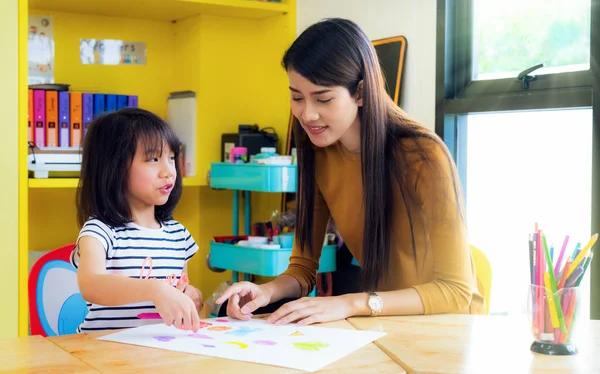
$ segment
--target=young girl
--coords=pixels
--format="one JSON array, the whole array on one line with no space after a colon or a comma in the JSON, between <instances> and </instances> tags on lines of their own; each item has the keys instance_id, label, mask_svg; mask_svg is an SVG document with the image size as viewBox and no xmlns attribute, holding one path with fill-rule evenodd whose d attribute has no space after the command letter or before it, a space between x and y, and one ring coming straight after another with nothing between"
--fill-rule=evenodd
<instances>
[{"instance_id":1,"label":"young girl","mask_svg":"<svg viewBox=\"0 0 600 374\"><path fill-rule=\"evenodd\" d=\"M286 303L268 318L267 322L308 324L364 315L397 315L455 313L483 313L484 301L477 289L475 269L468 245L456 167L443 141L434 133L408 117L387 95L377 54L369 38L354 22L341 19L329 19L311 26L300 35L285 54L283 64L288 74L292 111L294 115L299 176L296 235L288 270L271 282L261 285L243 282L232 285L216 302L221 303L228 299L227 313L235 318L248 319L257 308L285 299L306 296L314 286L327 222L332 218L347 246L361 266L363 292L332 297L304 298Z\"/></svg>"},{"instance_id":2,"label":"young girl","mask_svg":"<svg viewBox=\"0 0 600 374\"><path fill-rule=\"evenodd\" d=\"M78 219L81 229L71 259L74 266L78 268L78 283L82 296L88 303L89 311L78 332L127 328L153 323L163 322L181 329L197 331L199 323L198 312L202 303L200 291L187 283L187 262L199 248L185 227L171 218L182 192L182 180L179 170L179 155L180 143L174 131L159 117L145 110L134 108L126 108L105 114L94 120L86 135L83 150L80 182L77 192ZM162 320L140 318L142 313L159 313Z\"/></svg>"}]
</instances>

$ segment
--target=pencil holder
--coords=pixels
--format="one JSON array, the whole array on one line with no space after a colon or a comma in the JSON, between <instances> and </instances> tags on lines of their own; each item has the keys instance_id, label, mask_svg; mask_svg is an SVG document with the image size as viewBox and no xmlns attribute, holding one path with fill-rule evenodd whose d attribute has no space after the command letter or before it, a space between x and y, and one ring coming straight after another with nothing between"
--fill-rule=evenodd
<instances>
[{"instance_id":1,"label":"pencil holder","mask_svg":"<svg viewBox=\"0 0 600 374\"><path fill-rule=\"evenodd\" d=\"M533 284L529 286L528 307L528 314L534 340L530 348L533 352L550 355L572 355L578 352L575 342L577 337L576 333L577 321L581 296L579 287L562 288L553 294L549 288Z\"/></svg>"}]
</instances>

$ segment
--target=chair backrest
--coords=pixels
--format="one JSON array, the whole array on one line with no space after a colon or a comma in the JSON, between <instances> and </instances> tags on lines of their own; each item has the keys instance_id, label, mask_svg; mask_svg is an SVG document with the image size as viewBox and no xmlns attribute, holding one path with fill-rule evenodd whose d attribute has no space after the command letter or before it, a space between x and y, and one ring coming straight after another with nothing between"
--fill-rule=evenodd
<instances>
[{"instance_id":1,"label":"chair backrest","mask_svg":"<svg viewBox=\"0 0 600 374\"><path fill-rule=\"evenodd\" d=\"M478 290L484 298L486 303L486 314L489 314L492 282L492 270L491 265L485 253L476 247L470 244L470 247L476 269Z\"/></svg>"},{"instance_id":2,"label":"chair backrest","mask_svg":"<svg viewBox=\"0 0 600 374\"><path fill-rule=\"evenodd\" d=\"M32 335L52 336L76 333L76 329L84 319L88 311L86 303L81 296L77 281L77 271L70 262L70 255L75 244L70 244L43 255L33 266L28 281L30 326Z\"/></svg>"}]
</instances>

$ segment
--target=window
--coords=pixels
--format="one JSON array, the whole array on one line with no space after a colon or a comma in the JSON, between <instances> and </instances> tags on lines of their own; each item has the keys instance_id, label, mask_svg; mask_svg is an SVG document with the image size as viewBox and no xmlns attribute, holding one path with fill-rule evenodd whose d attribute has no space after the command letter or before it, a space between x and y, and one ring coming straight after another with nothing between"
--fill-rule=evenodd
<instances>
[{"instance_id":1,"label":"window","mask_svg":"<svg viewBox=\"0 0 600 374\"><path fill-rule=\"evenodd\" d=\"M473 80L484 80L515 77L522 71L530 67L543 63L544 67L537 70L535 74L546 74L590 70L590 0L505 0L501 1L483 0L473 2Z\"/></svg>"},{"instance_id":2,"label":"window","mask_svg":"<svg viewBox=\"0 0 600 374\"><path fill-rule=\"evenodd\" d=\"M501 314L521 312L526 302L528 279L528 236L537 221L557 247L567 233L574 241L587 242L592 233L600 232L600 151L600 123L598 116L600 105L600 72L592 61L600 61L600 0L508 0L501 2L490 0L438 0L436 120L436 131L445 141L455 157L465 195L469 241L483 250L490 260L493 271L491 312ZM590 307L582 314L600 320L600 261L594 263L583 284L585 289L592 289Z\"/></svg>"},{"instance_id":3,"label":"window","mask_svg":"<svg viewBox=\"0 0 600 374\"><path fill-rule=\"evenodd\" d=\"M589 239L591 211L592 113L590 109L556 110L473 114L467 116L466 123L467 142L466 193L469 241L486 253L493 267L493 287L490 313L520 313L528 291L523 285L529 282L528 234L532 232L536 221L548 236L548 243L558 253L566 234L570 237L566 251L570 254L578 241L584 246ZM566 123L571 131L563 131ZM580 316L587 316L589 307Z\"/></svg>"}]
</instances>

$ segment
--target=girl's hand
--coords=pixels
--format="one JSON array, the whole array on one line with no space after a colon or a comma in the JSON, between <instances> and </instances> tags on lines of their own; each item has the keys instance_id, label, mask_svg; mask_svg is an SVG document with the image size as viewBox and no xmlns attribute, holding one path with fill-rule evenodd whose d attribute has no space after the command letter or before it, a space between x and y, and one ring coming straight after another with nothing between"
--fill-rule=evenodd
<instances>
[{"instance_id":1,"label":"girl's hand","mask_svg":"<svg viewBox=\"0 0 600 374\"><path fill-rule=\"evenodd\" d=\"M281 325L297 321L299 325L304 325L341 320L353 315L353 301L350 294L341 296L327 297L305 297L285 304L267 318L266 322Z\"/></svg>"},{"instance_id":2,"label":"girl's hand","mask_svg":"<svg viewBox=\"0 0 600 374\"><path fill-rule=\"evenodd\" d=\"M242 320L250 320L252 317L252 312L259 308L267 305L270 303L271 297L270 293L263 287L250 282L239 282L228 287L225 291L216 301L217 304L221 304L225 302L225 300L229 299L227 307L227 315L230 317Z\"/></svg>"},{"instance_id":3,"label":"girl's hand","mask_svg":"<svg viewBox=\"0 0 600 374\"><path fill-rule=\"evenodd\" d=\"M202 309L203 301L201 291L193 286L188 284L189 285L182 284L177 287L177 288L183 292L186 295L191 298L198 312Z\"/></svg>"},{"instance_id":4,"label":"girl's hand","mask_svg":"<svg viewBox=\"0 0 600 374\"><path fill-rule=\"evenodd\" d=\"M185 330L191 330L196 333L199 328L199 315L193 300L178 289L163 281L156 281L152 283L154 287L152 302L153 301L158 312L166 325L169 326L173 325L177 328Z\"/></svg>"}]
</instances>

